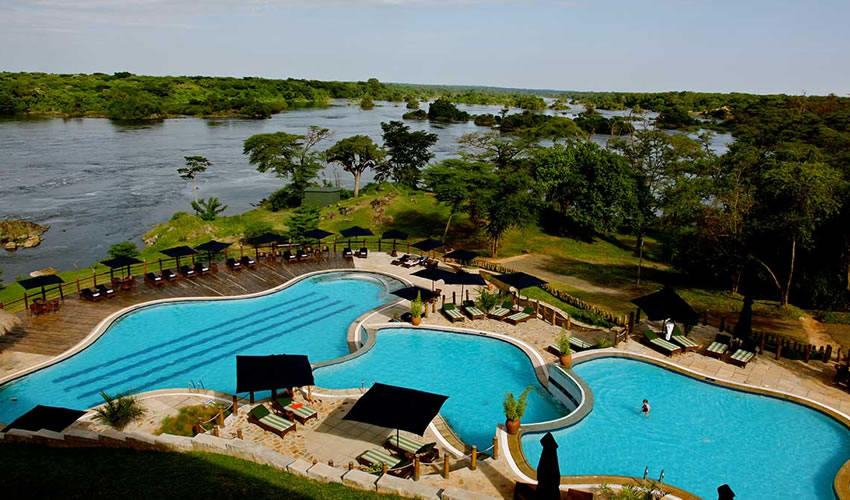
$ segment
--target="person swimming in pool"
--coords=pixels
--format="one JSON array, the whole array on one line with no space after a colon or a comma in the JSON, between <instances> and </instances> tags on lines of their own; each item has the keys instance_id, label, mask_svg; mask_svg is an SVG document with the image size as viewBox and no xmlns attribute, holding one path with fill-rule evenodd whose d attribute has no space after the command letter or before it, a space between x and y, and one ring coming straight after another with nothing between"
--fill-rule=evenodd
<instances>
[{"instance_id":1,"label":"person swimming in pool","mask_svg":"<svg viewBox=\"0 0 850 500\"><path fill-rule=\"evenodd\" d=\"M649 404L647 399L644 399L642 403L641 412L641 413L645 413L648 417L650 415L650 411L651 409L650 404Z\"/></svg>"}]
</instances>

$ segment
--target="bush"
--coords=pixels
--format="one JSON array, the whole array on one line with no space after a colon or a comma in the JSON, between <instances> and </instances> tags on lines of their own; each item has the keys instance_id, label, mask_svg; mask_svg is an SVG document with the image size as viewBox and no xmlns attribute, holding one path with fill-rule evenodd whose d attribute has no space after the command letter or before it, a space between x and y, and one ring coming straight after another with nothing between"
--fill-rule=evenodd
<instances>
[{"instance_id":1,"label":"bush","mask_svg":"<svg viewBox=\"0 0 850 500\"><path fill-rule=\"evenodd\" d=\"M475 115L474 119L474 123L476 126L493 127L497 124L497 120L495 115L491 114L482 114L478 115Z\"/></svg>"},{"instance_id":2,"label":"bush","mask_svg":"<svg viewBox=\"0 0 850 500\"><path fill-rule=\"evenodd\" d=\"M827 311L821 313L818 317L819 320L824 323L837 324L850 324L850 313L846 312L831 311Z\"/></svg>"},{"instance_id":3,"label":"bush","mask_svg":"<svg viewBox=\"0 0 850 500\"><path fill-rule=\"evenodd\" d=\"M428 120L428 113L421 109L418 110L402 114L402 118L408 120Z\"/></svg>"},{"instance_id":4,"label":"bush","mask_svg":"<svg viewBox=\"0 0 850 500\"><path fill-rule=\"evenodd\" d=\"M533 386L529 386L523 391L518 399L515 398L512 392L508 391L505 398L503 405L504 414L508 420L518 420L522 418L528 404L527 398Z\"/></svg>"},{"instance_id":5,"label":"bush","mask_svg":"<svg viewBox=\"0 0 850 500\"><path fill-rule=\"evenodd\" d=\"M609 339L605 338L599 338L594 344L594 348L599 348L599 349L611 347L613 345L611 341Z\"/></svg>"},{"instance_id":6,"label":"bush","mask_svg":"<svg viewBox=\"0 0 850 500\"><path fill-rule=\"evenodd\" d=\"M200 218L205 221L211 221L215 220L217 216L228 208L228 206L221 203L217 197L210 197L210 198L197 201L192 201L191 205L192 207Z\"/></svg>"},{"instance_id":7,"label":"bush","mask_svg":"<svg viewBox=\"0 0 850 500\"><path fill-rule=\"evenodd\" d=\"M479 296L477 304L480 309L485 312L489 311L498 305L500 301L499 295L489 292L483 288L478 288Z\"/></svg>"},{"instance_id":8,"label":"bush","mask_svg":"<svg viewBox=\"0 0 850 500\"><path fill-rule=\"evenodd\" d=\"M128 257L135 257L139 255L139 251L137 245L132 242L128 241L126 242L118 243L111 245L107 252L111 258Z\"/></svg>"},{"instance_id":9,"label":"bush","mask_svg":"<svg viewBox=\"0 0 850 500\"><path fill-rule=\"evenodd\" d=\"M421 297L421 293L417 292L416 298L411 302L410 309L411 315L414 317L421 317L424 307Z\"/></svg>"},{"instance_id":10,"label":"bush","mask_svg":"<svg viewBox=\"0 0 850 500\"><path fill-rule=\"evenodd\" d=\"M464 122L468 121L470 116L467 112L461 111L450 101L444 98L440 98L429 105L429 110L427 114L429 120L441 121Z\"/></svg>"},{"instance_id":11,"label":"bush","mask_svg":"<svg viewBox=\"0 0 850 500\"><path fill-rule=\"evenodd\" d=\"M105 404L95 410L96 414L95 419L119 431L126 427L130 423L144 415L145 411L140 405L134 396L121 395L121 393L111 396L104 392L100 392L101 396L104 400Z\"/></svg>"},{"instance_id":12,"label":"bush","mask_svg":"<svg viewBox=\"0 0 850 500\"><path fill-rule=\"evenodd\" d=\"M182 211L178 211L173 214L170 219L171 222L175 222L180 220L181 218L190 216L191 215L186 212Z\"/></svg>"},{"instance_id":13,"label":"bush","mask_svg":"<svg viewBox=\"0 0 850 500\"><path fill-rule=\"evenodd\" d=\"M566 356L571 354L570 334L564 326L561 332L556 338L556 344L562 356Z\"/></svg>"},{"instance_id":14,"label":"bush","mask_svg":"<svg viewBox=\"0 0 850 500\"><path fill-rule=\"evenodd\" d=\"M373 101L371 97L366 96L362 98L361 99L360 104L360 108L363 110L372 110L375 106Z\"/></svg>"},{"instance_id":15,"label":"bush","mask_svg":"<svg viewBox=\"0 0 850 500\"><path fill-rule=\"evenodd\" d=\"M266 204L269 210L275 212L286 209L299 206L302 202L303 193L300 194L295 192L291 189L291 185L289 185L279 189L270 195L266 201Z\"/></svg>"},{"instance_id":16,"label":"bush","mask_svg":"<svg viewBox=\"0 0 850 500\"><path fill-rule=\"evenodd\" d=\"M272 225L268 223L262 222L252 222L247 225L243 233L245 239L249 240L253 240L261 235L272 231Z\"/></svg>"},{"instance_id":17,"label":"bush","mask_svg":"<svg viewBox=\"0 0 850 500\"><path fill-rule=\"evenodd\" d=\"M163 419L159 428L155 432L156 436L164 433L181 436L194 436L193 428L199 419L203 422L208 421L217 415L220 407L219 405L208 406L200 405L181 407L177 416L168 416ZM229 411L225 413L225 418L229 413Z\"/></svg>"}]
</instances>

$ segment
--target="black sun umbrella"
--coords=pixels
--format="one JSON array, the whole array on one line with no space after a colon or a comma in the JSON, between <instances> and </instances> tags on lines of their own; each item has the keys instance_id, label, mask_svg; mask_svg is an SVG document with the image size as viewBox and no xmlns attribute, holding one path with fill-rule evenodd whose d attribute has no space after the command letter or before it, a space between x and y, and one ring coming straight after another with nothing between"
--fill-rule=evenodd
<instances>
[{"instance_id":1,"label":"black sun umbrella","mask_svg":"<svg viewBox=\"0 0 850 500\"><path fill-rule=\"evenodd\" d=\"M143 263L140 260L133 257L125 256L110 259L100 262L110 268L110 278L112 279L114 275L114 270L117 268L127 268L127 272L129 275L129 269L131 265L136 264ZM122 275L123 278L123 272Z\"/></svg>"},{"instance_id":2,"label":"black sun umbrella","mask_svg":"<svg viewBox=\"0 0 850 500\"><path fill-rule=\"evenodd\" d=\"M398 432L404 430L422 436L430 423L438 413L448 396L395 386L376 383L364 394L359 399L343 419L394 429Z\"/></svg>"},{"instance_id":3,"label":"black sun umbrella","mask_svg":"<svg viewBox=\"0 0 850 500\"><path fill-rule=\"evenodd\" d=\"M180 257L188 256L192 256L197 254L197 252L191 248L187 246L177 246L179 247L170 248L159 252L171 257L175 258L175 266L179 268L180 266Z\"/></svg>"},{"instance_id":4,"label":"black sun umbrella","mask_svg":"<svg viewBox=\"0 0 850 500\"><path fill-rule=\"evenodd\" d=\"M334 233L330 232L320 229L316 228L303 233L303 237L310 239L317 239L317 246L319 246L321 240L325 238L334 234Z\"/></svg>"},{"instance_id":5,"label":"black sun umbrella","mask_svg":"<svg viewBox=\"0 0 850 500\"><path fill-rule=\"evenodd\" d=\"M540 441L543 447L540 459L537 468L537 477L536 498L540 500L560 500L560 473L557 450L558 445L551 432L547 432Z\"/></svg>"},{"instance_id":6,"label":"black sun umbrella","mask_svg":"<svg viewBox=\"0 0 850 500\"><path fill-rule=\"evenodd\" d=\"M662 320L670 318L674 321L683 323L687 325L695 325L697 322L697 316L692 307L671 288L667 287L654 293L634 299L632 303L638 306L646 314L648 319L652 321Z\"/></svg>"},{"instance_id":7,"label":"black sun umbrella","mask_svg":"<svg viewBox=\"0 0 850 500\"><path fill-rule=\"evenodd\" d=\"M444 245L442 241L432 239L428 238L412 245L414 247L424 252L429 252Z\"/></svg>"},{"instance_id":8,"label":"black sun umbrella","mask_svg":"<svg viewBox=\"0 0 850 500\"><path fill-rule=\"evenodd\" d=\"M467 285L486 285L486 282L480 274L476 273L470 273L463 271L459 271L455 273L450 273L451 275L446 282L448 284L462 284L461 296L461 300L463 300L464 294L464 287Z\"/></svg>"},{"instance_id":9,"label":"black sun umbrella","mask_svg":"<svg viewBox=\"0 0 850 500\"><path fill-rule=\"evenodd\" d=\"M350 228L344 229L339 232L343 237L348 238L348 247L351 248L351 238L370 236L374 234L370 229L357 226L353 226Z\"/></svg>"},{"instance_id":10,"label":"black sun umbrella","mask_svg":"<svg viewBox=\"0 0 850 500\"><path fill-rule=\"evenodd\" d=\"M536 277L522 272L515 272L517 273L512 273L495 276L493 278L520 291L526 288L540 286L546 284L547 282Z\"/></svg>"},{"instance_id":11,"label":"black sun umbrella","mask_svg":"<svg viewBox=\"0 0 850 500\"><path fill-rule=\"evenodd\" d=\"M37 288L41 288L42 295L42 299L46 301L46 292L45 287L55 284L59 286L60 297L63 297L61 285L65 281L57 275L43 275L22 280L17 283L27 290Z\"/></svg>"},{"instance_id":12,"label":"black sun umbrella","mask_svg":"<svg viewBox=\"0 0 850 500\"><path fill-rule=\"evenodd\" d=\"M231 243L221 242L215 240L211 240L207 242L202 244L195 247L195 250L204 252L208 252L209 263L212 264L213 256L218 253L231 246Z\"/></svg>"},{"instance_id":13,"label":"black sun umbrella","mask_svg":"<svg viewBox=\"0 0 850 500\"><path fill-rule=\"evenodd\" d=\"M285 238L282 236L271 232L267 232L254 238L251 238L249 241L252 245L257 246L276 243L280 243L285 241Z\"/></svg>"},{"instance_id":14,"label":"black sun umbrella","mask_svg":"<svg viewBox=\"0 0 850 500\"><path fill-rule=\"evenodd\" d=\"M397 249L396 248L396 240L404 240L408 239L408 234L402 231L393 229L383 233L382 239L393 239L393 250Z\"/></svg>"},{"instance_id":15,"label":"black sun umbrella","mask_svg":"<svg viewBox=\"0 0 850 500\"><path fill-rule=\"evenodd\" d=\"M423 302L428 302L437 297L437 294L433 291L417 286L415 286L401 288L390 293L404 299L411 301L415 299L418 293Z\"/></svg>"},{"instance_id":16,"label":"black sun umbrella","mask_svg":"<svg viewBox=\"0 0 850 500\"><path fill-rule=\"evenodd\" d=\"M478 253L461 249L457 249L444 255L443 258L446 259L453 259L458 261L464 264L468 264L478 256Z\"/></svg>"},{"instance_id":17,"label":"black sun umbrella","mask_svg":"<svg viewBox=\"0 0 850 500\"><path fill-rule=\"evenodd\" d=\"M36 432L42 429L45 429L56 432L61 432L85 414L87 412L67 408L38 405L29 411L16 419L10 424L5 427L2 432L7 432L13 429L18 429Z\"/></svg>"},{"instance_id":18,"label":"black sun umbrella","mask_svg":"<svg viewBox=\"0 0 850 500\"><path fill-rule=\"evenodd\" d=\"M236 356L237 393L253 392L314 385L314 380L310 363L307 356L301 355L284 355L250 356Z\"/></svg>"},{"instance_id":19,"label":"black sun umbrella","mask_svg":"<svg viewBox=\"0 0 850 500\"><path fill-rule=\"evenodd\" d=\"M412 273L413 276L424 278L432 281L432 291L434 288L434 282L441 280L448 284L454 275L454 273L434 267L428 267Z\"/></svg>"}]
</instances>

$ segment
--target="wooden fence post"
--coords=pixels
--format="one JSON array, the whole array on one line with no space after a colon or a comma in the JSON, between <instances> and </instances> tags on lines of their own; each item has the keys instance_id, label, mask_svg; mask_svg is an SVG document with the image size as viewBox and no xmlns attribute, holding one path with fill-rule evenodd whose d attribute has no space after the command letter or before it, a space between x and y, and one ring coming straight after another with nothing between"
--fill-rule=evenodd
<instances>
[{"instance_id":1,"label":"wooden fence post","mask_svg":"<svg viewBox=\"0 0 850 500\"><path fill-rule=\"evenodd\" d=\"M217 417L218 424L221 426L224 426L224 420L223 411L220 407L219 410Z\"/></svg>"},{"instance_id":2,"label":"wooden fence post","mask_svg":"<svg viewBox=\"0 0 850 500\"><path fill-rule=\"evenodd\" d=\"M386 475L387 473L387 465L386 463L382 463L381 466L381 471L382 475Z\"/></svg>"},{"instance_id":3,"label":"wooden fence post","mask_svg":"<svg viewBox=\"0 0 850 500\"><path fill-rule=\"evenodd\" d=\"M633 311L629 313L628 323L628 327L627 329L628 333L630 333L634 331L635 319L635 315Z\"/></svg>"},{"instance_id":4,"label":"wooden fence post","mask_svg":"<svg viewBox=\"0 0 850 500\"><path fill-rule=\"evenodd\" d=\"M477 468L477 446L473 445L472 448L470 464L470 469L472 470L476 470Z\"/></svg>"},{"instance_id":5,"label":"wooden fence post","mask_svg":"<svg viewBox=\"0 0 850 500\"><path fill-rule=\"evenodd\" d=\"M498 459L498 453L499 455L498 448L498 437L494 435L493 440L493 457L494 459Z\"/></svg>"},{"instance_id":6,"label":"wooden fence post","mask_svg":"<svg viewBox=\"0 0 850 500\"><path fill-rule=\"evenodd\" d=\"M808 346L807 344L805 355L805 363L808 363L810 360L810 358L812 346L810 343Z\"/></svg>"},{"instance_id":7,"label":"wooden fence post","mask_svg":"<svg viewBox=\"0 0 850 500\"><path fill-rule=\"evenodd\" d=\"M243 434L242 429L237 429L237 438L241 440L243 439Z\"/></svg>"},{"instance_id":8,"label":"wooden fence post","mask_svg":"<svg viewBox=\"0 0 850 500\"><path fill-rule=\"evenodd\" d=\"M420 477L420 458L417 454L415 457L414 455L414 461L413 465L414 469L413 472L413 480L415 481L419 481Z\"/></svg>"},{"instance_id":9,"label":"wooden fence post","mask_svg":"<svg viewBox=\"0 0 850 500\"><path fill-rule=\"evenodd\" d=\"M237 401L238 399L236 395L233 395L232 400L232 411L235 416L238 412L238 403Z\"/></svg>"},{"instance_id":10,"label":"wooden fence post","mask_svg":"<svg viewBox=\"0 0 850 500\"><path fill-rule=\"evenodd\" d=\"M761 338L759 350L759 354L762 355L764 352L765 343L766 341L766 337L767 337L765 333L761 333Z\"/></svg>"},{"instance_id":11,"label":"wooden fence post","mask_svg":"<svg viewBox=\"0 0 850 500\"><path fill-rule=\"evenodd\" d=\"M777 349L775 357L776 360L779 360L781 356L782 344L782 340L780 340L777 344Z\"/></svg>"},{"instance_id":12,"label":"wooden fence post","mask_svg":"<svg viewBox=\"0 0 850 500\"><path fill-rule=\"evenodd\" d=\"M450 461L449 454L445 452L444 457L443 470L443 474L442 474L445 479L449 479L450 467Z\"/></svg>"},{"instance_id":13,"label":"wooden fence post","mask_svg":"<svg viewBox=\"0 0 850 500\"><path fill-rule=\"evenodd\" d=\"M826 349L824 361L825 362L827 363L831 361L832 353L832 346L827 344Z\"/></svg>"}]
</instances>

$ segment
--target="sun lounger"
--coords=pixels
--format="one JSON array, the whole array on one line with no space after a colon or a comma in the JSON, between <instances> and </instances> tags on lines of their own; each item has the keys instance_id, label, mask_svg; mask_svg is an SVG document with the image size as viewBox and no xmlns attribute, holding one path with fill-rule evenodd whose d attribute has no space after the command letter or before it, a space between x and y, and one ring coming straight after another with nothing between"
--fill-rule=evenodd
<instances>
[{"instance_id":1,"label":"sun lounger","mask_svg":"<svg viewBox=\"0 0 850 500\"><path fill-rule=\"evenodd\" d=\"M381 449L372 449L361 454L358 458L358 462L369 467L381 467L383 463L386 465L389 473L393 475L405 478L409 476L412 472L412 467L408 467L411 463L411 459L396 457Z\"/></svg>"},{"instance_id":2,"label":"sun lounger","mask_svg":"<svg viewBox=\"0 0 850 500\"><path fill-rule=\"evenodd\" d=\"M744 349L738 349L730 356L729 361L734 364L739 366L744 367L755 357L755 353Z\"/></svg>"},{"instance_id":3,"label":"sun lounger","mask_svg":"<svg viewBox=\"0 0 850 500\"><path fill-rule=\"evenodd\" d=\"M718 334L713 342L706 348L705 353L706 355L717 358L722 358L724 354L728 351L730 339L729 335Z\"/></svg>"},{"instance_id":4,"label":"sun lounger","mask_svg":"<svg viewBox=\"0 0 850 500\"><path fill-rule=\"evenodd\" d=\"M105 299L106 297L98 291L91 288L85 288L80 291L81 298L94 302L96 302Z\"/></svg>"},{"instance_id":5,"label":"sun lounger","mask_svg":"<svg viewBox=\"0 0 850 500\"><path fill-rule=\"evenodd\" d=\"M180 267L180 273L183 277L193 279L197 278L198 276L194 269L187 265L184 265Z\"/></svg>"},{"instance_id":6,"label":"sun lounger","mask_svg":"<svg viewBox=\"0 0 850 500\"><path fill-rule=\"evenodd\" d=\"M166 269L162 271L162 277L167 281L172 282L177 280L179 276L170 269Z\"/></svg>"},{"instance_id":7,"label":"sun lounger","mask_svg":"<svg viewBox=\"0 0 850 500\"><path fill-rule=\"evenodd\" d=\"M312 259L312 255L308 254L308 253L301 249L299 249L296 253L296 259L300 262L304 262L308 261Z\"/></svg>"},{"instance_id":8,"label":"sun lounger","mask_svg":"<svg viewBox=\"0 0 850 500\"><path fill-rule=\"evenodd\" d=\"M244 267L252 269L256 268L256 262L254 259L247 256L242 256L240 260L241 265Z\"/></svg>"},{"instance_id":9,"label":"sun lounger","mask_svg":"<svg viewBox=\"0 0 850 500\"><path fill-rule=\"evenodd\" d=\"M405 268L411 268L426 262L428 258L424 256L420 257L414 257L409 259L404 263L400 265Z\"/></svg>"},{"instance_id":10,"label":"sun lounger","mask_svg":"<svg viewBox=\"0 0 850 500\"><path fill-rule=\"evenodd\" d=\"M295 429L296 424L293 422L270 412L264 405L260 404L249 412L248 421L264 429L274 433L282 437L287 433Z\"/></svg>"},{"instance_id":11,"label":"sun lounger","mask_svg":"<svg viewBox=\"0 0 850 500\"><path fill-rule=\"evenodd\" d=\"M465 313L473 320L486 318L487 315L477 307L473 301L464 301L462 308Z\"/></svg>"},{"instance_id":12,"label":"sun lounger","mask_svg":"<svg viewBox=\"0 0 850 500\"><path fill-rule=\"evenodd\" d=\"M194 265L194 270L197 274L201 276L209 274L210 270L209 266L199 262Z\"/></svg>"},{"instance_id":13,"label":"sun lounger","mask_svg":"<svg viewBox=\"0 0 850 500\"><path fill-rule=\"evenodd\" d=\"M407 262L411 257L410 255L406 254L402 255L402 256L392 260L390 265L395 265L399 266Z\"/></svg>"},{"instance_id":14,"label":"sun lounger","mask_svg":"<svg viewBox=\"0 0 850 500\"><path fill-rule=\"evenodd\" d=\"M690 339L686 337L682 331L676 325L672 333L671 339L673 343L678 344L686 352L699 350L699 345Z\"/></svg>"},{"instance_id":15,"label":"sun lounger","mask_svg":"<svg viewBox=\"0 0 850 500\"><path fill-rule=\"evenodd\" d=\"M145 283L151 286L159 287L165 285L165 281L161 276L151 272L145 274L144 279Z\"/></svg>"},{"instance_id":16,"label":"sun lounger","mask_svg":"<svg viewBox=\"0 0 850 500\"><path fill-rule=\"evenodd\" d=\"M344 258L353 258L353 253L351 249L351 248L346 247L348 248L343 249L343 250L342 254Z\"/></svg>"},{"instance_id":17,"label":"sun lounger","mask_svg":"<svg viewBox=\"0 0 850 500\"><path fill-rule=\"evenodd\" d=\"M242 264L238 261L233 258L227 258L226 263L227 267L231 269L233 271L238 271L242 269Z\"/></svg>"},{"instance_id":18,"label":"sun lounger","mask_svg":"<svg viewBox=\"0 0 850 500\"><path fill-rule=\"evenodd\" d=\"M508 300L504 302L501 306L496 307L489 312L488 316L493 319L502 320L508 316L515 313L512 302Z\"/></svg>"},{"instance_id":19,"label":"sun lounger","mask_svg":"<svg viewBox=\"0 0 850 500\"><path fill-rule=\"evenodd\" d=\"M272 403L274 408L286 415L286 419L296 420L303 424L308 420L312 418L317 418L318 414L318 411L306 404L300 403L293 403L291 397L287 396L276 398Z\"/></svg>"},{"instance_id":20,"label":"sun lounger","mask_svg":"<svg viewBox=\"0 0 850 500\"><path fill-rule=\"evenodd\" d=\"M504 320L511 324L515 325L531 320L535 315L533 309L527 306L523 311L514 313L504 318Z\"/></svg>"},{"instance_id":21,"label":"sun lounger","mask_svg":"<svg viewBox=\"0 0 850 500\"><path fill-rule=\"evenodd\" d=\"M102 284L100 284L95 287L98 292L103 296L107 298L111 298L117 296L114 289L112 287L108 287Z\"/></svg>"},{"instance_id":22,"label":"sun lounger","mask_svg":"<svg viewBox=\"0 0 850 500\"><path fill-rule=\"evenodd\" d=\"M386 447L412 460L415 456L419 456L422 463L431 463L439 457L439 451L436 447L436 442L424 444L420 441L397 434L393 434L387 440L385 444Z\"/></svg>"},{"instance_id":23,"label":"sun lounger","mask_svg":"<svg viewBox=\"0 0 850 500\"><path fill-rule=\"evenodd\" d=\"M368 256L368 249L365 247L361 247L359 251L357 252L357 256L361 258L367 258Z\"/></svg>"},{"instance_id":24,"label":"sun lounger","mask_svg":"<svg viewBox=\"0 0 850 500\"><path fill-rule=\"evenodd\" d=\"M296 261L297 257L290 252L292 251L287 250L283 252L282 256L284 261L290 263L292 263Z\"/></svg>"},{"instance_id":25,"label":"sun lounger","mask_svg":"<svg viewBox=\"0 0 850 500\"><path fill-rule=\"evenodd\" d=\"M590 349L594 347L594 345L583 340L577 337L571 335L569 338L570 345L572 349L579 351ZM547 347L554 354L560 356L561 352L557 345L552 344Z\"/></svg>"},{"instance_id":26,"label":"sun lounger","mask_svg":"<svg viewBox=\"0 0 850 500\"><path fill-rule=\"evenodd\" d=\"M669 356L682 351L680 347L657 336L657 334L651 330L645 330L644 335L649 342L655 347L661 350L661 351Z\"/></svg>"},{"instance_id":27,"label":"sun lounger","mask_svg":"<svg viewBox=\"0 0 850 500\"><path fill-rule=\"evenodd\" d=\"M452 323L465 320L464 316L457 308L454 304L449 303L444 305L441 309L442 312L446 317Z\"/></svg>"}]
</instances>

